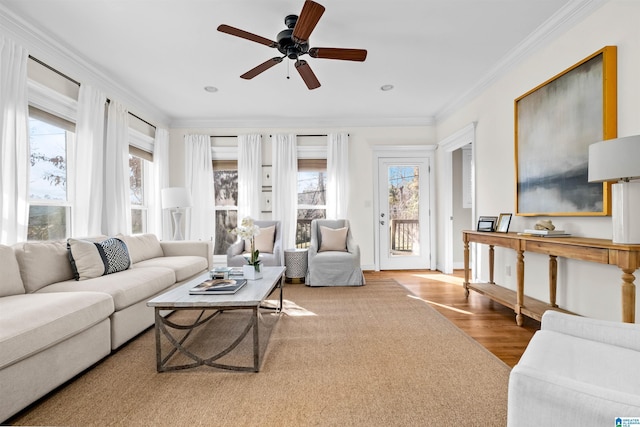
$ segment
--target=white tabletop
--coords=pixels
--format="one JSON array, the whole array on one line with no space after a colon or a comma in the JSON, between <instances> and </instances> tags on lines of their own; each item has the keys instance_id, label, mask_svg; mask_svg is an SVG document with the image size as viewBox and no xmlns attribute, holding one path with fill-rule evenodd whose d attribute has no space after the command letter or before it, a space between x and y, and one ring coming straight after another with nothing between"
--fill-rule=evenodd
<instances>
[{"instance_id":1,"label":"white tabletop","mask_svg":"<svg viewBox=\"0 0 640 427\"><path fill-rule=\"evenodd\" d=\"M248 307L257 306L267 298L282 277L285 271L285 267L281 266L275 267L265 267L263 269L263 278L255 280L248 280L247 284L236 293L229 295L190 295L189 290L198 284L210 278L209 271L180 286L158 296L147 302L147 306L165 308L174 308L187 307L197 308L234 307Z\"/></svg>"}]
</instances>

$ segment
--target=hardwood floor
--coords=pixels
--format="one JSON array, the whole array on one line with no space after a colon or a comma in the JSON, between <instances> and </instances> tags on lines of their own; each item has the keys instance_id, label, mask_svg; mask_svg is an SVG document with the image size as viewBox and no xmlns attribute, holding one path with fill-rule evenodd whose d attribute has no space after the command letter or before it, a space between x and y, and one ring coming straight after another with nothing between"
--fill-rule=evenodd
<instances>
[{"instance_id":1,"label":"hardwood floor","mask_svg":"<svg viewBox=\"0 0 640 427\"><path fill-rule=\"evenodd\" d=\"M525 317L525 321L522 327L516 325L514 312L482 295L471 291L469 297L465 298L463 285L463 270L456 271L453 275L445 275L437 271L423 270L403 270L397 271L365 272L365 277L369 279L382 278L390 278L394 279L436 309L458 327L511 367L517 363L533 335L540 327L540 322Z\"/></svg>"}]
</instances>

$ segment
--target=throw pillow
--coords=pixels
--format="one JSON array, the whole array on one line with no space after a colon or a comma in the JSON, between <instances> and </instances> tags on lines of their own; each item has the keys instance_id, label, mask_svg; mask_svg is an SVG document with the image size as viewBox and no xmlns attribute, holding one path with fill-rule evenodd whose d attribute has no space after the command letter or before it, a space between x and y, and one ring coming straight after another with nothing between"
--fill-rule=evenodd
<instances>
[{"instance_id":1,"label":"throw pillow","mask_svg":"<svg viewBox=\"0 0 640 427\"><path fill-rule=\"evenodd\" d=\"M274 240L275 236L275 225L267 227L261 227L260 232L255 238L255 248L261 253L273 253ZM245 251L247 254L250 250L251 244L250 239L245 239Z\"/></svg>"},{"instance_id":2,"label":"throw pillow","mask_svg":"<svg viewBox=\"0 0 640 427\"><path fill-rule=\"evenodd\" d=\"M128 251L131 258L131 263L134 264L145 260L164 256L163 250L157 237L153 234L142 234L140 235L130 235L126 236L122 235L115 236L123 240L126 245Z\"/></svg>"},{"instance_id":3,"label":"throw pillow","mask_svg":"<svg viewBox=\"0 0 640 427\"><path fill-rule=\"evenodd\" d=\"M130 259L126 244L121 239L115 238L109 238L100 242L95 242L84 240L70 238L67 242L72 269L76 280L84 280L110 274L128 269L130 265Z\"/></svg>"},{"instance_id":4,"label":"throw pillow","mask_svg":"<svg viewBox=\"0 0 640 427\"><path fill-rule=\"evenodd\" d=\"M327 251L347 251L346 245L346 241L348 229L347 227L336 229L328 228L330 227L320 226L321 242L318 252Z\"/></svg>"}]
</instances>

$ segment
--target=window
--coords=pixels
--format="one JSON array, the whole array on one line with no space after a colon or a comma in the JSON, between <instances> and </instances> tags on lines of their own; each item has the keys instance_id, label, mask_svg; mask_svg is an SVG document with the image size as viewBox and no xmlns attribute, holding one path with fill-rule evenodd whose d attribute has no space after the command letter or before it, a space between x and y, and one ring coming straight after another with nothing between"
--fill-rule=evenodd
<instances>
[{"instance_id":1,"label":"window","mask_svg":"<svg viewBox=\"0 0 640 427\"><path fill-rule=\"evenodd\" d=\"M215 220L216 228L215 233L216 239L214 247L214 255L225 255L228 247L236 241L237 236L231 231L237 227L238 173L237 161L231 160L213 160L213 166L215 197Z\"/></svg>"},{"instance_id":2,"label":"window","mask_svg":"<svg viewBox=\"0 0 640 427\"><path fill-rule=\"evenodd\" d=\"M67 238L70 234L70 206L67 185L68 173L68 152L74 137L75 125L60 118L30 107L29 128L30 166L29 197L29 211L27 240L58 240Z\"/></svg>"},{"instance_id":3,"label":"window","mask_svg":"<svg viewBox=\"0 0 640 427\"><path fill-rule=\"evenodd\" d=\"M327 177L326 168L326 159L298 159L297 205L296 247L301 248L305 248L309 246L310 240L310 231L311 221L314 219L326 218L326 181Z\"/></svg>"},{"instance_id":4,"label":"window","mask_svg":"<svg viewBox=\"0 0 640 427\"><path fill-rule=\"evenodd\" d=\"M129 130L129 190L132 234L141 234L147 232L148 211L149 199L147 196L151 191L149 187L153 180L150 175L152 170L151 165L153 158L155 128L136 116L130 113Z\"/></svg>"},{"instance_id":5,"label":"window","mask_svg":"<svg viewBox=\"0 0 640 427\"><path fill-rule=\"evenodd\" d=\"M132 223L132 234L141 234L146 232L147 228L147 210L145 201L144 180L144 172L145 160L135 155L129 154L129 168L130 172L129 176L130 190L131 219Z\"/></svg>"}]
</instances>

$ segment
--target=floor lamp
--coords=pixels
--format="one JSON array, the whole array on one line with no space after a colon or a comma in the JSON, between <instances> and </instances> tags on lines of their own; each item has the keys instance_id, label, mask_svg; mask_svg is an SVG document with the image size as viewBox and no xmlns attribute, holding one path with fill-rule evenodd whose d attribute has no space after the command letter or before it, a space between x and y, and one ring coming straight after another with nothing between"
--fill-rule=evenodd
<instances>
[{"instance_id":1,"label":"floor lamp","mask_svg":"<svg viewBox=\"0 0 640 427\"><path fill-rule=\"evenodd\" d=\"M607 140L589 145L588 178L589 182L601 182L618 181L612 185L612 209L613 243L626 244L640 244L640 180L636 180L640 177L640 135L632 136Z\"/></svg>"},{"instance_id":2,"label":"floor lamp","mask_svg":"<svg viewBox=\"0 0 640 427\"><path fill-rule=\"evenodd\" d=\"M180 187L169 187L161 190L162 206L163 209L173 209L172 213L174 224L174 231L173 240L184 240L184 237L182 233L182 223L183 213L180 209L189 207L192 205L190 192L186 188Z\"/></svg>"}]
</instances>

